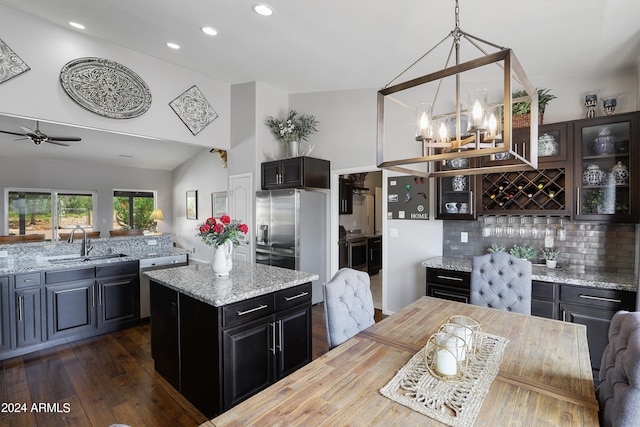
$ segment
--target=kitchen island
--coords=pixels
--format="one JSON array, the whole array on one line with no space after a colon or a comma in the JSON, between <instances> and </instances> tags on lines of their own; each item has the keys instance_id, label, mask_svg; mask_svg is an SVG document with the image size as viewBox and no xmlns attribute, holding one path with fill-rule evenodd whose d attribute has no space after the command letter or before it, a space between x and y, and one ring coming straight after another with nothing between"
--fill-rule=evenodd
<instances>
[{"instance_id":1,"label":"kitchen island","mask_svg":"<svg viewBox=\"0 0 640 427\"><path fill-rule=\"evenodd\" d=\"M143 273L151 279L151 346L155 369L208 418L225 411L311 361L311 282L319 277L315 274L239 261L235 261L229 277L214 277L210 265L191 265Z\"/></svg>"}]
</instances>

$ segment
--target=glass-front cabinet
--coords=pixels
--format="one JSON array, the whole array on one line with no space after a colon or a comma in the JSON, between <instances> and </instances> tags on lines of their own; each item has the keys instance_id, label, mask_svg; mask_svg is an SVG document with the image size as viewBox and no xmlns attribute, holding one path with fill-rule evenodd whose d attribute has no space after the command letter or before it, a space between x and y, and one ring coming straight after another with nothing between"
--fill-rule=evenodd
<instances>
[{"instance_id":1,"label":"glass-front cabinet","mask_svg":"<svg viewBox=\"0 0 640 427\"><path fill-rule=\"evenodd\" d=\"M475 220L477 216L475 203L474 192L476 179L474 175L464 175L459 175L437 178L437 194L436 219L446 219ZM444 161L439 170L451 170L467 168L469 159L462 158Z\"/></svg>"},{"instance_id":2,"label":"glass-front cabinet","mask_svg":"<svg viewBox=\"0 0 640 427\"><path fill-rule=\"evenodd\" d=\"M638 222L640 218L640 201L638 181L639 175L639 147L638 122L639 112L578 121L575 124L574 130L575 144L575 176L576 194L574 219L630 223Z\"/></svg>"}]
</instances>

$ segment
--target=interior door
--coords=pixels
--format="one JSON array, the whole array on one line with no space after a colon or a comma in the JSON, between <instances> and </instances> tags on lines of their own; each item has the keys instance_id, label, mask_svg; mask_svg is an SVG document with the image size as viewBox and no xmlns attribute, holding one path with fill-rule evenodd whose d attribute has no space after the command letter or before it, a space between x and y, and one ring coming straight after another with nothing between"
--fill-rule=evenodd
<instances>
[{"instance_id":1,"label":"interior door","mask_svg":"<svg viewBox=\"0 0 640 427\"><path fill-rule=\"evenodd\" d=\"M253 220L253 178L251 173L245 174L230 175L229 180L229 214L232 219L237 219L248 225L249 230L244 241L241 241L239 245L234 247L233 255L233 259L243 261L252 262L255 249L254 244L255 239L254 235Z\"/></svg>"}]
</instances>

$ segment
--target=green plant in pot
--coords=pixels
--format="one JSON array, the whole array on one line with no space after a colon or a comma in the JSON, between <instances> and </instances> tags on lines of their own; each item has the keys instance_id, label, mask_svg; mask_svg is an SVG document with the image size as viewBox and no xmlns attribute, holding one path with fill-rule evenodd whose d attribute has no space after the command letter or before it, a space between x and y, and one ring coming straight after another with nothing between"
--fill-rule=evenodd
<instances>
[{"instance_id":1,"label":"green plant in pot","mask_svg":"<svg viewBox=\"0 0 640 427\"><path fill-rule=\"evenodd\" d=\"M559 249L551 247L540 248L540 254L541 258L545 259L547 268L555 268L559 257L560 253Z\"/></svg>"},{"instance_id":2,"label":"green plant in pot","mask_svg":"<svg viewBox=\"0 0 640 427\"><path fill-rule=\"evenodd\" d=\"M488 249L487 247L487 252L490 253L505 252L506 248L504 246L496 244L497 243L492 243L492 244Z\"/></svg>"},{"instance_id":3,"label":"green plant in pot","mask_svg":"<svg viewBox=\"0 0 640 427\"><path fill-rule=\"evenodd\" d=\"M542 117L550 101L557 98L556 96L550 93L550 89L537 89L538 99L538 104L539 124L542 124ZM531 113L531 100L524 100L513 103L512 108L512 116L523 116ZM522 90L512 92L512 98L518 98L527 96L526 91ZM527 125L522 127L529 127L529 119L524 122Z\"/></svg>"},{"instance_id":4,"label":"green plant in pot","mask_svg":"<svg viewBox=\"0 0 640 427\"><path fill-rule=\"evenodd\" d=\"M537 253L536 249L526 244L520 245L515 244L509 251L512 256L529 261L535 257Z\"/></svg>"}]
</instances>

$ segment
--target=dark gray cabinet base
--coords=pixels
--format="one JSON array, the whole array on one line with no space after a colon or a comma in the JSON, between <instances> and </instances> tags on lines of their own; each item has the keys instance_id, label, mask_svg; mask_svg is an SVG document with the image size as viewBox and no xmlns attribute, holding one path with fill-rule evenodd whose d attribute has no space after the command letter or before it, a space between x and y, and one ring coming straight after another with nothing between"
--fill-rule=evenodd
<instances>
[{"instance_id":1,"label":"dark gray cabinet base","mask_svg":"<svg viewBox=\"0 0 640 427\"><path fill-rule=\"evenodd\" d=\"M220 307L215 307L153 281L150 286L151 302L151 346L155 369L208 418L213 418L311 361L311 283L305 284Z\"/></svg>"}]
</instances>

